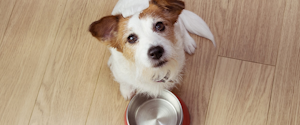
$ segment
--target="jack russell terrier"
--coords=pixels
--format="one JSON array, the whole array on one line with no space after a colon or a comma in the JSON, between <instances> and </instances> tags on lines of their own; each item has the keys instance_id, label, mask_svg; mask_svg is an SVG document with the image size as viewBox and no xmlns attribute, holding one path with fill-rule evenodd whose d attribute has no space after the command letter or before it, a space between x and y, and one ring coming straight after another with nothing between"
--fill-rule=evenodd
<instances>
[{"instance_id":1,"label":"jack russell terrier","mask_svg":"<svg viewBox=\"0 0 300 125\"><path fill-rule=\"evenodd\" d=\"M94 37L109 47L111 54L108 63L108 65L115 79L120 85L120 89L121 93L125 99L131 99L135 93L144 93L150 96L156 97L164 88L169 90L176 86L181 80L182 73L185 63L185 55L184 51L189 54L193 54L196 48L196 44L194 40L189 34L188 31L211 40L215 46L214 38L206 23L198 16L192 12L184 9L185 7L184 2L180 0L120 0L115 7L112 15L104 17L99 20L94 22L90 25L89 30Z\"/></svg>"}]
</instances>

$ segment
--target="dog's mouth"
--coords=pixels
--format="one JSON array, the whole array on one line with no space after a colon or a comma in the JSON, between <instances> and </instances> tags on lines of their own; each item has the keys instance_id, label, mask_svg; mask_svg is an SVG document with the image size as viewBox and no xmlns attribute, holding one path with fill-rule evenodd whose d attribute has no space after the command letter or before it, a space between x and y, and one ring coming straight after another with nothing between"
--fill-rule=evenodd
<instances>
[{"instance_id":1,"label":"dog's mouth","mask_svg":"<svg viewBox=\"0 0 300 125\"><path fill-rule=\"evenodd\" d=\"M155 80L154 78L152 79L156 82L165 82L169 80L170 75L170 71L168 71L166 75L161 79L160 80L156 78ZM154 77L154 76L153 75L153 77Z\"/></svg>"},{"instance_id":2,"label":"dog's mouth","mask_svg":"<svg viewBox=\"0 0 300 125\"><path fill-rule=\"evenodd\" d=\"M169 61L161 61L157 63L153 66L156 68L161 67Z\"/></svg>"}]
</instances>

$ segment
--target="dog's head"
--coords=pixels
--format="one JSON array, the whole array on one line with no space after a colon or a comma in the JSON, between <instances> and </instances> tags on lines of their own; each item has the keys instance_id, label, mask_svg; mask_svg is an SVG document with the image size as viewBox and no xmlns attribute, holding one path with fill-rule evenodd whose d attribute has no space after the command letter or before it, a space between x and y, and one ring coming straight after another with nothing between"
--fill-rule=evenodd
<instances>
[{"instance_id":1,"label":"dog's head","mask_svg":"<svg viewBox=\"0 0 300 125\"><path fill-rule=\"evenodd\" d=\"M128 60L134 63L138 63L146 67L153 68L160 68L165 66L170 62L174 61L174 56L176 56L176 49L174 48L177 41L174 32L174 26L181 12L184 8L184 2L177 0L151 0L149 7L138 14L125 18L120 15L112 16L108 16L104 17L97 21L93 22L90 26L89 30L95 38L111 47L116 48L119 52L123 53L124 57Z\"/></svg>"}]
</instances>

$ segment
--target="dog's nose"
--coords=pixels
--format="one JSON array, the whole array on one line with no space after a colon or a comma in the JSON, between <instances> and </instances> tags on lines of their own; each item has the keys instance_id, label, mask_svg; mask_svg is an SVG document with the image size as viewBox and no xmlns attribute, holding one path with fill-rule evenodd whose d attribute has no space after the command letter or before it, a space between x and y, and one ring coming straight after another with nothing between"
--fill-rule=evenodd
<instances>
[{"instance_id":1,"label":"dog's nose","mask_svg":"<svg viewBox=\"0 0 300 125\"><path fill-rule=\"evenodd\" d=\"M151 47L148 52L148 56L153 59L157 60L161 58L164 52L164 49L163 48L159 46L154 46L156 47Z\"/></svg>"}]
</instances>

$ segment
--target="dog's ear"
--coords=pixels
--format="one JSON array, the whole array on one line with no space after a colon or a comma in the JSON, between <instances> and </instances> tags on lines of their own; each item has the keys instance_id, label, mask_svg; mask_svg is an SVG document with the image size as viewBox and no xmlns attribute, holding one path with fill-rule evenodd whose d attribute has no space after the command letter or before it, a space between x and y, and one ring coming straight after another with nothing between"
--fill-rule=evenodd
<instances>
[{"instance_id":1,"label":"dog's ear","mask_svg":"<svg viewBox=\"0 0 300 125\"><path fill-rule=\"evenodd\" d=\"M115 40L117 35L118 30L119 16L108 16L104 17L99 20L94 22L90 25L89 30L93 36L99 40L100 41L102 41L108 44L109 44Z\"/></svg>"},{"instance_id":2,"label":"dog's ear","mask_svg":"<svg viewBox=\"0 0 300 125\"><path fill-rule=\"evenodd\" d=\"M169 18L174 24L177 21L178 17L181 13L181 12L185 7L185 5L183 1L179 0L152 0L152 3L163 9L164 12L167 18Z\"/></svg>"}]
</instances>

